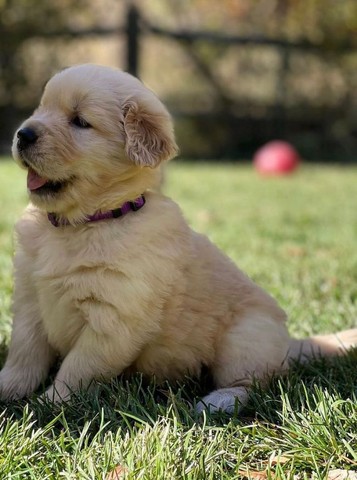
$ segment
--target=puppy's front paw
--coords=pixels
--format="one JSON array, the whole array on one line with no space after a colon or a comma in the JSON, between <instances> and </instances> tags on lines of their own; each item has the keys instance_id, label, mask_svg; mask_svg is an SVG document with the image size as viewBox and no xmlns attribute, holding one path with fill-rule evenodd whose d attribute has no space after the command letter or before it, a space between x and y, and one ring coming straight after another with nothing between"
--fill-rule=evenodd
<instances>
[{"instance_id":1,"label":"puppy's front paw","mask_svg":"<svg viewBox=\"0 0 357 480\"><path fill-rule=\"evenodd\" d=\"M15 400L20 399L29 395L36 389L39 383L38 377L31 372L25 371L25 370L12 367L4 367L0 374L0 399L4 401Z\"/></svg>"},{"instance_id":2,"label":"puppy's front paw","mask_svg":"<svg viewBox=\"0 0 357 480\"><path fill-rule=\"evenodd\" d=\"M206 396L197 404L195 409L197 413L201 414L205 410L211 413L215 413L219 411L222 411L229 414L233 414L240 411L247 402L248 398L248 393L246 387L236 387L232 388L223 388L212 392Z\"/></svg>"},{"instance_id":3,"label":"puppy's front paw","mask_svg":"<svg viewBox=\"0 0 357 480\"><path fill-rule=\"evenodd\" d=\"M59 404L65 401L69 400L71 393L70 389L62 382L56 382L48 388L39 398L39 401L46 403L50 402L51 403Z\"/></svg>"}]
</instances>

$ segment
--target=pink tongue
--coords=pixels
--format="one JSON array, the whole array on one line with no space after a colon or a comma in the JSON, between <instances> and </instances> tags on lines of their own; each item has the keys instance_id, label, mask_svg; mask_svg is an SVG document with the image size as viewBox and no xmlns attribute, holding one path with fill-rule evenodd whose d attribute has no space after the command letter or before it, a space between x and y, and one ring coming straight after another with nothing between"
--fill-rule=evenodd
<instances>
[{"instance_id":1,"label":"pink tongue","mask_svg":"<svg viewBox=\"0 0 357 480\"><path fill-rule=\"evenodd\" d=\"M28 172L27 181L27 188L32 191L37 189L41 187L46 184L48 180L39 176L35 171L30 168L29 168Z\"/></svg>"}]
</instances>

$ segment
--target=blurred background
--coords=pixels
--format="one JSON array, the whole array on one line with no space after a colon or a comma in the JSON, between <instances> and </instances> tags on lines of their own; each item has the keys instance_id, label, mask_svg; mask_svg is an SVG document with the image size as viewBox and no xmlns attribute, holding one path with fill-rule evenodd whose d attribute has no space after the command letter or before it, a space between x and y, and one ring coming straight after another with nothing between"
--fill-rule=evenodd
<instances>
[{"instance_id":1,"label":"blurred background","mask_svg":"<svg viewBox=\"0 0 357 480\"><path fill-rule=\"evenodd\" d=\"M93 62L117 66L138 76L161 97L175 118L176 130L182 158L248 160L259 146L274 138L284 139L295 145L305 160L312 161L357 162L357 0L139 0L135 2L118 0L0 0L0 153L9 153L12 136L16 126L36 107L45 83L56 70L75 63Z\"/></svg>"}]
</instances>

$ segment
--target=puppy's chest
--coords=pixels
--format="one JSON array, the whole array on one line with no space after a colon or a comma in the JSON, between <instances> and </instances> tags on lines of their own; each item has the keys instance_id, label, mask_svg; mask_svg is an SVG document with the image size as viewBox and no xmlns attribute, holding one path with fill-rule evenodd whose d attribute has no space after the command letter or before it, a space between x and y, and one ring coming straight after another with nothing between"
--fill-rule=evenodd
<instances>
[{"instance_id":1,"label":"puppy's chest","mask_svg":"<svg viewBox=\"0 0 357 480\"><path fill-rule=\"evenodd\" d=\"M63 266L56 258L52 263L51 269L43 268L35 274L35 282L38 300L42 319L49 342L53 347L63 355L66 355L77 339L83 327L84 322L75 306L74 297L76 293L76 286L72 285L69 289L68 282L69 275L63 270Z\"/></svg>"},{"instance_id":2,"label":"puppy's chest","mask_svg":"<svg viewBox=\"0 0 357 480\"><path fill-rule=\"evenodd\" d=\"M78 302L84 298L91 295L91 280L96 280L98 276L98 261L90 251L90 245L80 240L69 242L60 238L56 238L46 242L38 249L32 272L42 319L50 344L63 355L66 355L76 341L85 324L85 320L78 307Z\"/></svg>"}]
</instances>

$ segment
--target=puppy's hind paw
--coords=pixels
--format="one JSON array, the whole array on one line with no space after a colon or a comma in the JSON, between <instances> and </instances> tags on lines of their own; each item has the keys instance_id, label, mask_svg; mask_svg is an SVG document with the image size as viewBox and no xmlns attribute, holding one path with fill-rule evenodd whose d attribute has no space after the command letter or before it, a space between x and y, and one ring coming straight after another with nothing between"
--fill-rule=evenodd
<instances>
[{"instance_id":1,"label":"puppy's hind paw","mask_svg":"<svg viewBox=\"0 0 357 480\"><path fill-rule=\"evenodd\" d=\"M221 411L231 415L241 410L247 402L248 398L248 390L244 387L235 387L233 388L224 388L216 390L207 395L197 404L195 409L197 413L201 414L204 410L210 413L215 413Z\"/></svg>"}]
</instances>

